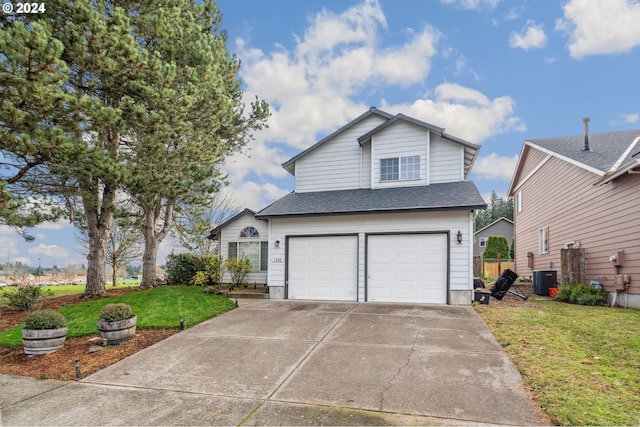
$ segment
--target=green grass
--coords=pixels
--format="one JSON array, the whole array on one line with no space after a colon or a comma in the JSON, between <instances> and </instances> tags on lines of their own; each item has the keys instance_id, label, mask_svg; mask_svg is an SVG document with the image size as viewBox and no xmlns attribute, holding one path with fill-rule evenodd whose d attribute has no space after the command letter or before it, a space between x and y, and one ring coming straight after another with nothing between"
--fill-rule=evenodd
<instances>
[{"instance_id":1,"label":"green grass","mask_svg":"<svg viewBox=\"0 0 640 427\"><path fill-rule=\"evenodd\" d=\"M179 319L181 315L184 319L185 327L189 327L234 308L234 302L223 296L205 294L202 287L162 286L151 290L137 291L110 298L83 302L64 307L59 311L67 318L68 328L68 337L80 337L98 333L97 322L101 307L108 303L119 302L130 304L138 317L137 322L137 328L141 329L150 328L179 328ZM21 331L24 325L20 325L13 328L0 332L0 345L5 346L18 347L22 346L22 340Z\"/></svg>"},{"instance_id":2,"label":"green grass","mask_svg":"<svg viewBox=\"0 0 640 427\"><path fill-rule=\"evenodd\" d=\"M640 311L599 306L590 307L567 304L551 301L534 301L535 307L507 307L495 305L477 305L476 309L490 327L517 367L542 406L557 425L638 425L640 421Z\"/></svg>"},{"instance_id":3,"label":"green grass","mask_svg":"<svg viewBox=\"0 0 640 427\"><path fill-rule=\"evenodd\" d=\"M54 297L59 296L73 294L80 294L84 293L86 286L83 284L76 284L72 285L51 285L41 286L45 289L51 291ZM123 281L119 281L115 289L120 288L127 287L133 287L138 286L137 280L127 280ZM110 284L106 284L106 289L114 289Z\"/></svg>"}]
</instances>

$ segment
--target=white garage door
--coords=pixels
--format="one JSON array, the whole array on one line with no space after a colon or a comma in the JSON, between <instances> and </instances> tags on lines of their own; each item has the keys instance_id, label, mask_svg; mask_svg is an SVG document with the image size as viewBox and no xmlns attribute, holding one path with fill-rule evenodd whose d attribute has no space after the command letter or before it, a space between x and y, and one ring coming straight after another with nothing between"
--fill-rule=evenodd
<instances>
[{"instance_id":1,"label":"white garage door","mask_svg":"<svg viewBox=\"0 0 640 427\"><path fill-rule=\"evenodd\" d=\"M357 301L357 236L322 236L320 237L290 237L288 243L288 298L295 299L342 300Z\"/></svg>"},{"instance_id":2,"label":"white garage door","mask_svg":"<svg viewBox=\"0 0 640 427\"><path fill-rule=\"evenodd\" d=\"M447 303L447 234L395 234L393 235L369 235L367 243L367 301L394 302Z\"/></svg>"}]
</instances>

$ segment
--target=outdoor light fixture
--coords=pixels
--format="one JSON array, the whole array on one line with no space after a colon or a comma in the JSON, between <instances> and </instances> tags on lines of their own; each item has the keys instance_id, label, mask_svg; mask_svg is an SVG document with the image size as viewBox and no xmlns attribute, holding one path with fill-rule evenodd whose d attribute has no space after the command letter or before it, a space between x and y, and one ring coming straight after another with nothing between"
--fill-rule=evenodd
<instances>
[{"instance_id":1,"label":"outdoor light fixture","mask_svg":"<svg viewBox=\"0 0 640 427\"><path fill-rule=\"evenodd\" d=\"M183 316L180 316L179 319L180 326L180 330L184 330L184 320Z\"/></svg>"},{"instance_id":2,"label":"outdoor light fixture","mask_svg":"<svg viewBox=\"0 0 640 427\"><path fill-rule=\"evenodd\" d=\"M280 241L278 240L277 239L274 243L274 244L277 249L280 245Z\"/></svg>"},{"instance_id":3,"label":"outdoor light fixture","mask_svg":"<svg viewBox=\"0 0 640 427\"><path fill-rule=\"evenodd\" d=\"M75 364L76 374L76 378L81 378L81 370L80 359L76 359Z\"/></svg>"},{"instance_id":4,"label":"outdoor light fixture","mask_svg":"<svg viewBox=\"0 0 640 427\"><path fill-rule=\"evenodd\" d=\"M462 235L461 231L458 231L456 235L458 245L459 244L463 243L462 242Z\"/></svg>"}]
</instances>

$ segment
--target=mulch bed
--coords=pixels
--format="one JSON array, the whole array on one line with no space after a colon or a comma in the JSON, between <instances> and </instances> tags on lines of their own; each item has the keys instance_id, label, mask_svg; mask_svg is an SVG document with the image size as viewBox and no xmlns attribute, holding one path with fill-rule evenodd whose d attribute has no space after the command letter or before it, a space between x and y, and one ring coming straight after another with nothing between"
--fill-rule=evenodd
<instances>
[{"instance_id":1,"label":"mulch bed","mask_svg":"<svg viewBox=\"0 0 640 427\"><path fill-rule=\"evenodd\" d=\"M4 374L26 376L43 379L71 380L76 378L76 360L80 360L80 378L84 377L142 350L178 332L176 329L145 329L136 331L135 337L119 345L106 347L102 347L100 351L90 352L90 349L101 346L101 339L99 335L88 336L76 338L68 338L61 349L51 354L45 355L26 355L21 347L16 348L0 346L0 373ZM23 323L28 313L11 309L3 306L0 313L0 331ZM64 306L80 302L80 296L76 294L46 299L41 308L59 309ZM127 288L111 288L107 290L108 298L137 290L128 286Z\"/></svg>"}]
</instances>

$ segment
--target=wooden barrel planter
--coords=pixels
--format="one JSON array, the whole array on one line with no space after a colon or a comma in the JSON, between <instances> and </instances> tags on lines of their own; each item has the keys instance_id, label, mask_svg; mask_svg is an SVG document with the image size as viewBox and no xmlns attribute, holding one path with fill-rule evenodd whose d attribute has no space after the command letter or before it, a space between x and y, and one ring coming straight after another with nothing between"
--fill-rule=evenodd
<instances>
[{"instance_id":1,"label":"wooden barrel planter","mask_svg":"<svg viewBox=\"0 0 640 427\"><path fill-rule=\"evenodd\" d=\"M123 343L133 337L136 331L137 318L136 314L132 317L127 319L109 322L108 322L103 319L99 319L97 323L100 334L102 338L103 345L111 345Z\"/></svg>"},{"instance_id":2,"label":"wooden barrel planter","mask_svg":"<svg viewBox=\"0 0 640 427\"><path fill-rule=\"evenodd\" d=\"M22 329L23 344L25 354L32 355L36 355L49 354L55 352L65 344L68 327L62 327L64 328L52 329Z\"/></svg>"}]
</instances>

